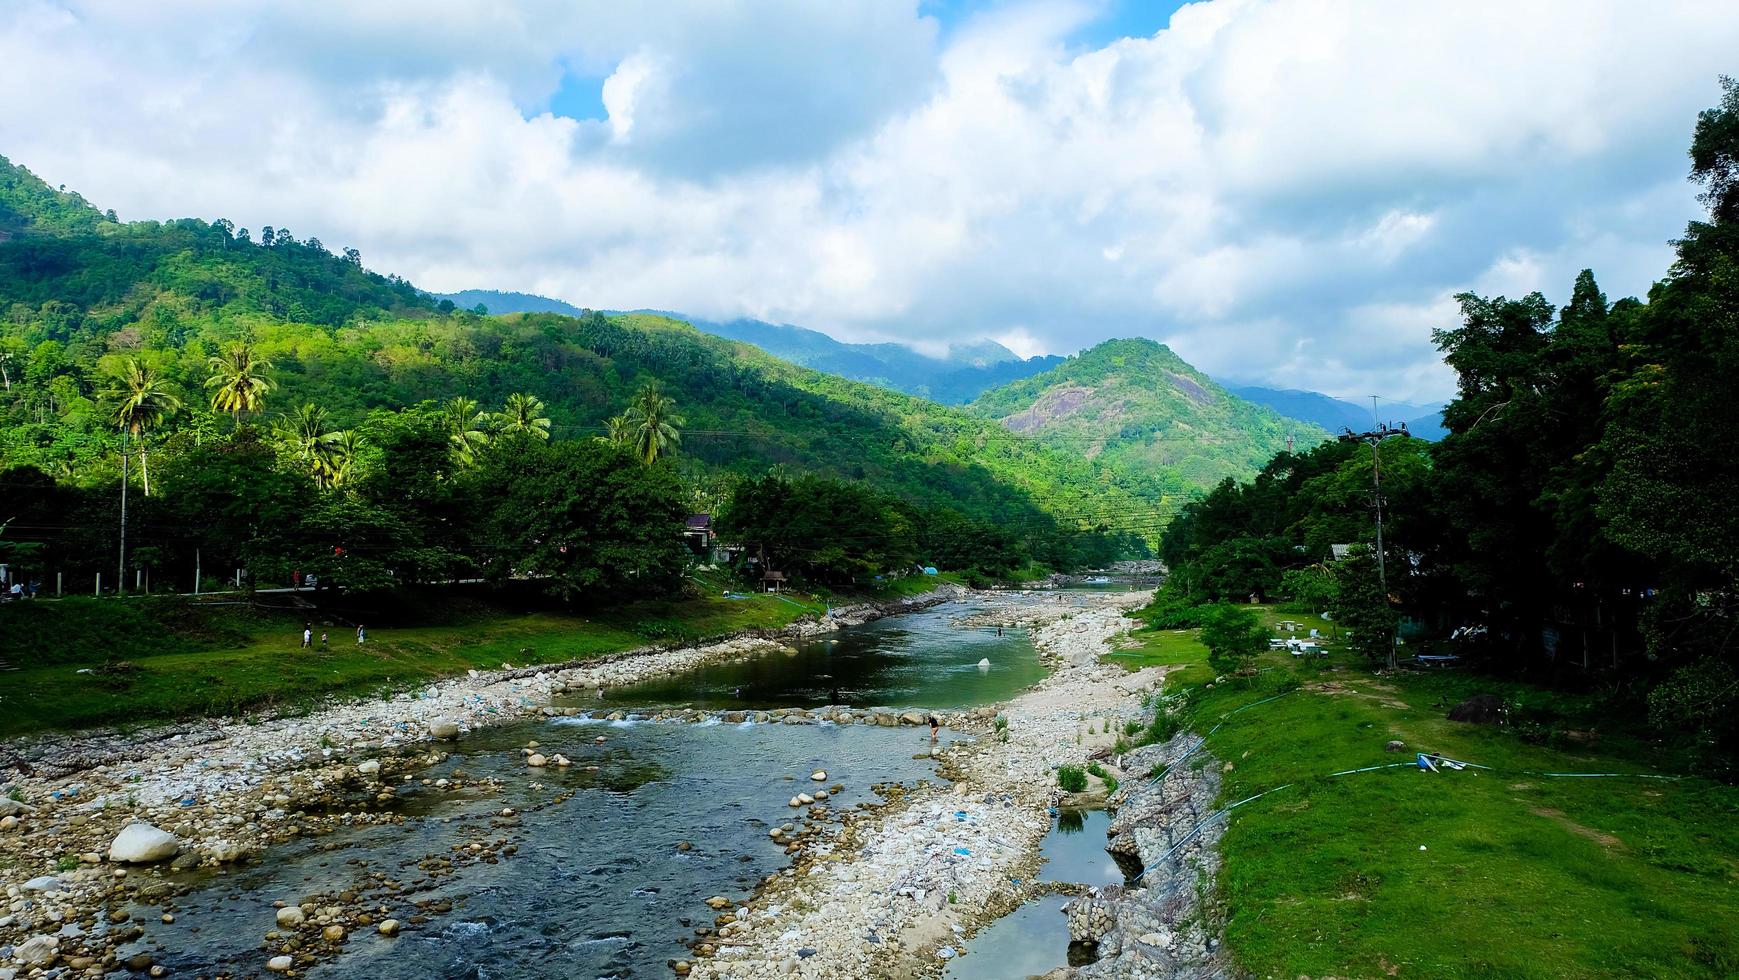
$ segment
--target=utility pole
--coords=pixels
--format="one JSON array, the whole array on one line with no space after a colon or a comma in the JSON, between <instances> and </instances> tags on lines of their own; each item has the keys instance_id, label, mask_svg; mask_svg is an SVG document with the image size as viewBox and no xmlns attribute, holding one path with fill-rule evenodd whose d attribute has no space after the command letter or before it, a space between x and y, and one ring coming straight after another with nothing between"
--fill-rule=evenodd
<instances>
[{"instance_id":1,"label":"utility pole","mask_svg":"<svg viewBox=\"0 0 1739 980\"><path fill-rule=\"evenodd\" d=\"M122 450L123 478L121 490L118 573L117 580L117 594L125 594L126 545L127 497L129 478L129 461L127 439L124 433Z\"/></svg>"},{"instance_id":2,"label":"utility pole","mask_svg":"<svg viewBox=\"0 0 1739 980\"><path fill-rule=\"evenodd\" d=\"M1364 442L1371 446L1373 454L1373 496L1376 530L1376 554L1379 572L1379 581L1385 605L1389 595L1386 582L1386 563L1383 536L1382 499L1380 481L1380 444L1393 437L1407 438L1411 436L1403 422L1392 428L1386 423L1377 422L1375 429L1361 433L1355 433L1347 429L1338 437L1341 442ZM1398 648L1398 633L1391 634L1386 667L1391 671L1397 668ZM1376 396L1372 396L1374 419L1376 415Z\"/></svg>"}]
</instances>

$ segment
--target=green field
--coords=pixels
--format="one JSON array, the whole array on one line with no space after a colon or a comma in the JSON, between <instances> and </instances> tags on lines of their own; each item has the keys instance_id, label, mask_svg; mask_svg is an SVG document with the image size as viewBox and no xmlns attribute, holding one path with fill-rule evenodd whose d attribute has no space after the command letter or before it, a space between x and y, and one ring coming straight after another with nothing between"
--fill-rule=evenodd
<instances>
[{"instance_id":1,"label":"green field","mask_svg":"<svg viewBox=\"0 0 1739 980\"><path fill-rule=\"evenodd\" d=\"M1188 664L1167 686L1189 694L1190 727L1204 734L1232 710L1303 684L1282 698L1230 717L1205 745L1225 771L1222 802L1230 803L1290 782L1293 786L1233 811L1221 845L1225 865L1213 900L1225 918L1225 939L1240 964L1256 976L1583 977L1715 977L1739 975L1739 790L1703 779L1566 778L1538 775L1547 772L1670 773L1676 756L1630 732L1610 730L1597 701L1453 672L1376 677L1332 646L1325 664L1298 664L1285 652L1263 654L1256 677L1202 688L1211 678L1193 631L1142 630L1113 658L1128 665ZM1534 744L1509 728L1446 721L1447 707L1480 692L1497 693L1557 719L1529 732L1549 744ZM1492 767L1433 775L1411 766L1331 778L1328 773L1409 760L1423 750ZM1309 618L1263 608L1265 621ZM1391 738L1407 743L1402 756L1383 751Z\"/></svg>"},{"instance_id":2,"label":"green field","mask_svg":"<svg viewBox=\"0 0 1739 980\"><path fill-rule=\"evenodd\" d=\"M491 601L434 595L393 611L404 626L370 624L366 646L357 647L352 625L314 613L258 612L239 607L190 607L178 600L157 600L149 607L136 600L86 599L22 604L0 609L0 659L20 669L0 673L0 738L39 731L310 707L329 695L376 696L476 669L585 660L653 643L689 642L750 629L772 629L825 610L828 600L794 593L726 598L714 582L704 582L705 596L676 600L635 602L587 612L515 608ZM926 593L939 579L904 578L868 598L884 600ZM308 621L330 633L329 649L300 650L300 629ZM832 604L867 598L835 596Z\"/></svg>"}]
</instances>

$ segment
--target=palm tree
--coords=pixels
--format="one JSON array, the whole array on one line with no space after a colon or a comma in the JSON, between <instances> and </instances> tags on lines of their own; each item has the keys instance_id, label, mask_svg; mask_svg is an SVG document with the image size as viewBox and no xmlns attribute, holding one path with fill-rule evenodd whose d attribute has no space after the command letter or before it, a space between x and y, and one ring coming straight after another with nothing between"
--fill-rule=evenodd
<instances>
[{"instance_id":1,"label":"palm tree","mask_svg":"<svg viewBox=\"0 0 1739 980\"><path fill-rule=\"evenodd\" d=\"M491 441L492 418L489 413L479 410L477 401L461 396L456 396L443 405L443 413L453 459L460 466L470 466L476 461L476 452Z\"/></svg>"},{"instance_id":2,"label":"palm tree","mask_svg":"<svg viewBox=\"0 0 1739 980\"><path fill-rule=\"evenodd\" d=\"M628 412L624 412L607 420L605 441L614 445L627 446L631 442L633 426L633 422Z\"/></svg>"},{"instance_id":3,"label":"palm tree","mask_svg":"<svg viewBox=\"0 0 1739 980\"><path fill-rule=\"evenodd\" d=\"M527 435L546 441L550 435L550 421L544 413L545 407L541 400L527 393L515 393L509 395L502 411L496 415L497 430L504 434Z\"/></svg>"},{"instance_id":4,"label":"palm tree","mask_svg":"<svg viewBox=\"0 0 1739 980\"><path fill-rule=\"evenodd\" d=\"M353 429L347 429L329 434L329 439L324 448L323 462L328 483L334 489L346 484L353 465L364 441L361 435Z\"/></svg>"},{"instance_id":5,"label":"palm tree","mask_svg":"<svg viewBox=\"0 0 1739 980\"><path fill-rule=\"evenodd\" d=\"M213 410L230 413L236 421L243 412L257 412L262 407L266 393L272 389L272 383L263 373L272 367L270 361L258 356L251 344L244 341L238 341L226 345L220 354L209 358L208 362L213 372L204 385L214 390L212 396Z\"/></svg>"},{"instance_id":6,"label":"palm tree","mask_svg":"<svg viewBox=\"0 0 1739 980\"><path fill-rule=\"evenodd\" d=\"M294 412L281 415L273 424L273 434L282 449L293 459L304 465L309 473L323 489L330 484L333 445L341 438L341 434L326 429L327 411L312 404L304 404Z\"/></svg>"},{"instance_id":7,"label":"palm tree","mask_svg":"<svg viewBox=\"0 0 1739 980\"><path fill-rule=\"evenodd\" d=\"M679 428L685 420L674 412L675 401L663 394L656 381L650 381L639 390L626 414L630 427L629 444L645 464L652 464L661 454L673 451L681 442Z\"/></svg>"},{"instance_id":8,"label":"palm tree","mask_svg":"<svg viewBox=\"0 0 1739 980\"><path fill-rule=\"evenodd\" d=\"M123 433L125 443L127 438L141 440L140 456L145 495L150 496L148 459L143 440L146 431L157 426L181 408L181 400L171 391L166 382L155 370L133 358L123 361L115 380L116 386L103 392L103 397L113 403L112 417ZM126 450L123 446L123 475L126 480Z\"/></svg>"}]
</instances>

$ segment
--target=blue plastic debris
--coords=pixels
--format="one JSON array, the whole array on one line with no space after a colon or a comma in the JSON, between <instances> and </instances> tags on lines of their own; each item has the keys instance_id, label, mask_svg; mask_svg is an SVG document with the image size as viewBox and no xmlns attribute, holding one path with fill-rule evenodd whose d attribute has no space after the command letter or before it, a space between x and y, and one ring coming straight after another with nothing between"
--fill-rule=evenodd
<instances>
[{"instance_id":1,"label":"blue plastic debris","mask_svg":"<svg viewBox=\"0 0 1739 980\"><path fill-rule=\"evenodd\" d=\"M970 856L970 849L963 847L958 847L954 849L954 854L962 856Z\"/></svg>"}]
</instances>

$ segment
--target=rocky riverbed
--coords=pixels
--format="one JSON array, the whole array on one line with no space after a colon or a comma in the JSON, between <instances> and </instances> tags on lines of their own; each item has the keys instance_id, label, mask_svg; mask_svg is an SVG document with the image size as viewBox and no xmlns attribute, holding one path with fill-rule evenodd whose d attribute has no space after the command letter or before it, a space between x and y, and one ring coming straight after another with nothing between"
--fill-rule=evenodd
<instances>
[{"instance_id":1,"label":"rocky riverbed","mask_svg":"<svg viewBox=\"0 0 1739 980\"><path fill-rule=\"evenodd\" d=\"M446 758L445 741L497 723L570 709L549 709L550 699L565 692L598 691L723 660L764 655L791 640L944 603L965 593L946 585L930 595L898 602L839 607L824 619L802 621L780 631L681 649L649 648L576 664L477 671L385 700L341 702L309 714L260 720L218 719L132 731L102 731L11 740L0 753L0 980L59 965L97 975L126 964L116 951L140 936L127 907L166 900L183 888L172 873L240 862L272 845L355 827L405 822L389 805L407 779ZM435 856L434 874L450 873L455 861L493 860L512 843L502 835L454 857ZM460 778L427 787L440 793L489 792L488 781ZM324 926L308 915L317 942L340 943ZM134 849L132 839L154 840L154 848ZM154 969L147 957L130 964L143 971ZM492 818L512 828L512 812ZM300 967L314 954L310 951L292 962Z\"/></svg>"},{"instance_id":2,"label":"rocky riverbed","mask_svg":"<svg viewBox=\"0 0 1739 980\"><path fill-rule=\"evenodd\" d=\"M601 720L630 714L575 707L589 695L657 675L776 651L789 639L953 599L958 592L890 606L839 609L828 622L681 650L648 650L586 664L477 673L378 702L339 704L307 716L252 724L223 720L138 733L46 738L8 747L13 800L0 800L0 980L64 968L93 976L122 968L165 974L138 942L140 914L172 921L195 868L223 868L277 844L406 828L405 796L465 800L463 841L393 873L374 871L348 887L303 896L285 907L258 954L264 970L298 973L340 953L362 931L385 937L439 918L451 908L440 884L512 858L526 841L525 811L486 802L504 789L498 776L475 777L447 762L447 740L523 718L595 713ZM964 949L963 939L1033 894L1038 845L1059 797L1054 768L1104 754L1162 675L1157 669L1134 674L1098 663L1112 637L1133 625L1122 613L1147 599L1139 592L1040 596L978 593L984 625L1024 625L1052 674L1003 705L942 714L944 724L973 738L929 749L950 783L878 786L887 803L835 812L825 778L793 794L788 821L768 833L794 864L767 877L748 897L715 896L713 926L695 930L690 958L669 961L677 976L933 976ZM647 714L671 721L888 726L921 726L931 712L829 706L755 711L666 710ZM567 755L532 742L519 751L529 771L574 772L571 784L612 777L567 748ZM1097 937L1110 962L1137 944L1108 929ZM538 807L562 806L571 789L546 793Z\"/></svg>"},{"instance_id":3,"label":"rocky riverbed","mask_svg":"<svg viewBox=\"0 0 1739 980\"><path fill-rule=\"evenodd\" d=\"M1061 763L1079 763L1112 745L1125 722L1143 717L1143 698L1164 676L1158 668L1132 673L1099 663L1113 637L1134 625L1122 613L1146 600L1146 594L1106 593L1079 607L1011 605L995 612L1035 626L1034 643L1052 663L1053 674L1007 704L970 712L959 724L977 738L941 751L950 785L924 785L880 808L849 815L799 856L794 865L768 878L752 899L730 912L709 957L680 965L690 976L711 978L802 977L934 977L962 950L965 937L1034 894L1039 843L1050 826L1050 808L1061 801L1054 768Z\"/></svg>"}]
</instances>

